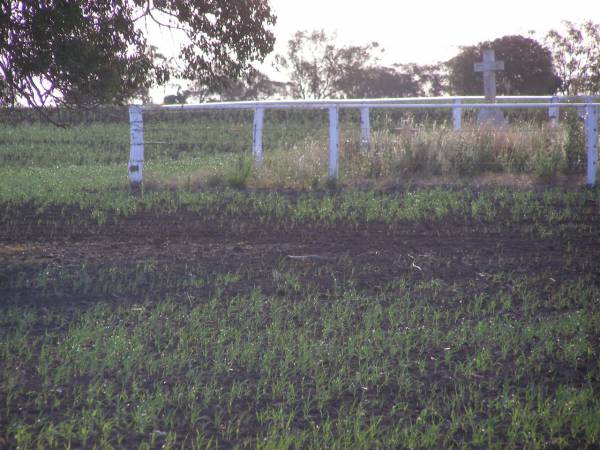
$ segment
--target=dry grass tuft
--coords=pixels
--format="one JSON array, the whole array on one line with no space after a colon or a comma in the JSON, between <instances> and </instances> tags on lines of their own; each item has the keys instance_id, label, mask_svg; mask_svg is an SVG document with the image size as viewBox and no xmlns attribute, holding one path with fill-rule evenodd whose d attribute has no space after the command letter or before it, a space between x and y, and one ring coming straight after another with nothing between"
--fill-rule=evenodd
<instances>
[{"instance_id":1,"label":"dry grass tuft","mask_svg":"<svg viewBox=\"0 0 600 450\"><path fill-rule=\"evenodd\" d=\"M518 124L494 130L472 127L456 132L446 127L411 126L408 130L382 131L373 133L370 149L366 152L361 149L358 135L354 132L342 132L339 162L339 184L344 186L363 187L390 187L396 185L459 185L532 187L542 185L578 184L581 179L578 175L569 175L566 157L566 133L564 127L552 128L535 124ZM292 148L266 149L262 164L257 167L247 158L230 159L211 170L202 170L187 175L149 181L151 186L158 189L170 189L185 188L194 190L226 186L234 188L319 189L327 186L328 151L326 138L310 137Z\"/></svg>"}]
</instances>

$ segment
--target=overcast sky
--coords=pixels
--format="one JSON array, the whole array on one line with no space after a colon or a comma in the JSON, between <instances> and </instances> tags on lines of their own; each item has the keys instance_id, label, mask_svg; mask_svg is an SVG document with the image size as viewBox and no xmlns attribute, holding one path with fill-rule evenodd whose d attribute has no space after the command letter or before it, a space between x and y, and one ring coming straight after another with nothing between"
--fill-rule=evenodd
<instances>
[{"instance_id":1,"label":"overcast sky","mask_svg":"<svg viewBox=\"0 0 600 450\"><path fill-rule=\"evenodd\" d=\"M416 0L410 1L390 0L270 0L271 6L278 18L275 30L278 51L285 51L286 43L296 30L324 29L329 32L337 32L339 43L365 44L377 40L385 49L385 63L404 63L413 62L425 64L449 59L459 51L459 46L473 44L511 34L519 34L527 36L530 31L535 31L540 40L548 30L560 27L562 19L577 22L585 20L600 22L600 0L501 0L497 1L473 0Z\"/></svg>"},{"instance_id":2,"label":"overcast sky","mask_svg":"<svg viewBox=\"0 0 600 450\"><path fill-rule=\"evenodd\" d=\"M338 45L353 44L362 45L376 41L386 50L381 56L382 64L405 63L413 62L424 64L447 60L458 53L459 47L497 38L506 35L517 34L528 36L532 30L535 38L541 41L548 30L560 28L562 19L579 23L585 20L600 22L600 0L500 0L495 2L482 0L415 0L411 1L391 0L270 0L270 4L278 19L274 29L277 42L273 54L285 52L288 41L296 31L323 29L329 34L336 33ZM176 50L179 46L175 38L165 33L160 36L160 47ZM271 68L273 58L271 55L260 68L271 77L279 78ZM158 94L175 93L173 85L154 90Z\"/></svg>"}]
</instances>

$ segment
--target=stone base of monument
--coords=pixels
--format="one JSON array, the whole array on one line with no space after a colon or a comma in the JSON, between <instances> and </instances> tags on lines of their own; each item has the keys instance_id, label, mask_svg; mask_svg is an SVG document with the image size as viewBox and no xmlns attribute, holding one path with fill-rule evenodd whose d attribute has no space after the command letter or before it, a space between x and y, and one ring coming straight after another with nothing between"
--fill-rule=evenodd
<instances>
[{"instance_id":1,"label":"stone base of monument","mask_svg":"<svg viewBox=\"0 0 600 450\"><path fill-rule=\"evenodd\" d=\"M479 126L493 127L497 128L506 126L508 122L503 113L502 110L494 108L481 108L478 112L477 118L477 122Z\"/></svg>"}]
</instances>

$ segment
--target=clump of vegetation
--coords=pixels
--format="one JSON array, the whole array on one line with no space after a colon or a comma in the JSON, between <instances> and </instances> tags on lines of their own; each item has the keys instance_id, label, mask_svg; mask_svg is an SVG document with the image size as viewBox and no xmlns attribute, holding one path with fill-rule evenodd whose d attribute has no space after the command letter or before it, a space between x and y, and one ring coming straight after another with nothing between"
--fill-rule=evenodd
<instances>
[{"instance_id":1,"label":"clump of vegetation","mask_svg":"<svg viewBox=\"0 0 600 450\"><path fill-rule=\"evenodd\" d=\"M487 172L504 173L522 173L557 174L564 166L565 162L562 153L563 134L552 129L531 124L520 124L497 130L464 127L459 133L443 127L435 127L429 128L418 126L407 129L400 129L395 133L385 131L374 134L371 147L368 153L362 152L357 144L347 146L343 168L349 179L356 177L381 178L415 174L422 175L439 175L461 177L470 177Z\"/></svg>"},{"instance_id":2,"label":"clump of vegetation","mask_svg":"<svg viewBox=\"0 0 600 450\"><path fill-rule=\"evenodd\" d=\"M252 171L253 163L251 158L246 157L242 157L237 160L226 176L226 180L229 187L236 189L241 189L247 187L248 181Z\"/></svg>"},{"instance_id":3,"label":"clump of vegetation","mask_svg":"<svg viewBox=\"0 0 600 450\"><path fill-rule=\"evenodd\" d=\"M583 122L579 117L577 111L569 111L566 117L566 137L564 143L564 151L566 159L566 167L569 172L580 172L585 165L585 138L583 128Z\"/></svg>"}]
</instances>

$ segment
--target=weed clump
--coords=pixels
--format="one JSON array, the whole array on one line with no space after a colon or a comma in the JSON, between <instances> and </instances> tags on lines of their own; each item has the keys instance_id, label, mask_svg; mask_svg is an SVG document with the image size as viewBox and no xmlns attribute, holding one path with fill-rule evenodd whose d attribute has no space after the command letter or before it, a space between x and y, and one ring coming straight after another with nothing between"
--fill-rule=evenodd
<instances>
[{"instance_id":1,"label":"weed clump","mask_svg":"<svg viewBox=\"0 0 600 450\"><path fill-rule=\"evenodd\" d=\"M226 183L230 188L237 189L243 189L247 187L248 181L252 171L252 162L250 158L241 156L238 159L226 173L225 178Z\"/></svg>"},{"instance_id":2,"label":"weed clump","mask_svg":"<svg viewBox=\"0 0 600 450\"><path fill-rule=\"evenodd\" d=\"M573 173L582 171L585 163L585 141L582 122L579 118L577 112L573 111L569 111L567 115L566 126L566 138L564 142L564 152L566 160L566 167L568 172Z\"/></svg>"}]
</instances>

